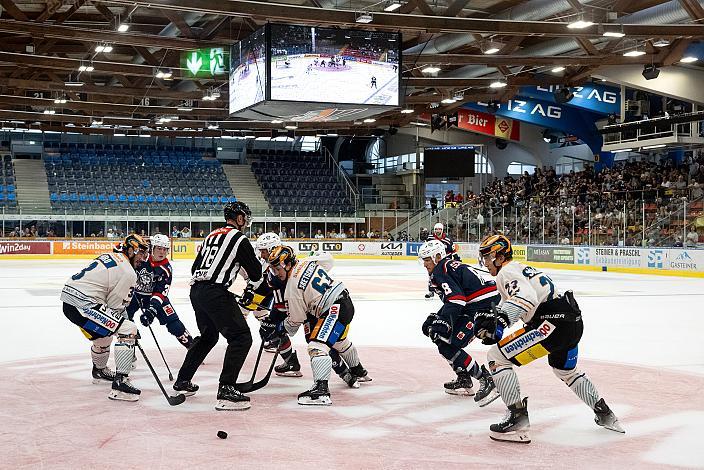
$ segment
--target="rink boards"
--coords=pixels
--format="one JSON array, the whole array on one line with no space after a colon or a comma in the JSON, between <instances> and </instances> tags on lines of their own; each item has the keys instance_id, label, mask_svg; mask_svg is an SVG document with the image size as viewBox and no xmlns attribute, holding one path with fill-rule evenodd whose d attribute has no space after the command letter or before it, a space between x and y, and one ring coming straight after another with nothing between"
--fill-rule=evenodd
<instances>
[{"instance_id":1,"label":"rink boards","mask_svg":"<svg viewBox=\"0 0 704 470\"><path fill-rule=\"evenodd\" d=\"M704 249L587 246L523 245L514 245L514 258L520 261L527 261L534 265L551 268L624 272L638 274L653 274L695 277L704 277ZM292 240L284 240L301 254L322 251L328 252L337 258L382 259L415 259L422 243L394 241ZM0 258L55 259L80 257L89 258L111 250L118 240L8 240L0 240ZM172 240L172 259L194 259L202 240ZM456 248L464 260L473 263L477 261L478 243L457 243Z\"/></svg>"}]
</instances>

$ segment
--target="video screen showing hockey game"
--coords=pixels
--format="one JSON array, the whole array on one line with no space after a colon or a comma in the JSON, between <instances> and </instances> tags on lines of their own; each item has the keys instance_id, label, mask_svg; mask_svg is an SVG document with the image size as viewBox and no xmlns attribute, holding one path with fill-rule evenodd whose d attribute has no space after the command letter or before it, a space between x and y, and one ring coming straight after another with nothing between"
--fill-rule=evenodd
<instances>
[{"instance_id":1,"label":"video screen showing hockey game","mask_svg":"<svg viewBox=\"0 0 704 470\"><path fill-rule=\"evenodd\" d=\"M229 83L229 112L233 113L248 107L265 99L266 81L267 77L265 59L266 46L265 37L265 28L262 27L248 37L233 45L230 56L231 57Z\"/></svg>"},{"instance_id":2,"label":"video screen showing hockey game","mask_svg":"<svg viewBox=\"0 0 704 470\"><path fill-rule=\"evenodd\" d=\"M271 100L282 100L399 106L399 35L394 33L331 29L291 25L271 25Z\"/></svg>"}]
</instances>

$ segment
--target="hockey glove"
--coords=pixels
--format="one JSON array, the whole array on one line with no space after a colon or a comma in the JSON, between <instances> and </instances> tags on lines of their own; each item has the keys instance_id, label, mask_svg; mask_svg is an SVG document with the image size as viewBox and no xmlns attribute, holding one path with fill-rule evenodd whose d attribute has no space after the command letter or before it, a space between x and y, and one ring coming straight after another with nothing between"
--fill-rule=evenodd
<instances>
[{"instance_id":1,"label":"hockey glove","mask_svg":"<svg viewBox=\"0 0 704 470\"><path fill-rule=\"evenodd\" d=\"M259 332L260 336L263 341L271 341L276 340L282 337L285 333L283 321L278 322L274 322L269 319L270 318L266 318L261 321Z\"/></svg>"},{"instance_id":2,"label":"hockey glove","mask_svg":"<svg viewBox=\"0 0 704 470\"><path fill-rule=\"evenodd\" d=\"M149 327L155 318L156 316L156 310L152 307L148 307L150 308L145 309L141 315L140 316L140 321L143 326L148 327Z\"/></svg>"},{"instance_id":3,"label":"hockey glove","mask_svg":"<svg viewBox=\"0 0 704 470\"><path fill-rule=\"evenodd\" d=\"M493 309L492 312L480 312L475 316L474 325L475 336L483 341L481 342L486 345L491 345L496 343L502 338L504 330L509 327L509 323L507 317L497 309Z\"/></svg>"},{"instance_id":4,"label":"hockey glove","mask_svg":"<svg viewBox=\"0 0 704 470\"><path fill-rule=\"evenodd\" d=\"M430 335L430 329L432 324L438 317L436 313L430 313L422 325L422 334L429 337Z\"/></svg>"},{"instance_id":5,"label":"hockey glove","mask_svg":"<svg viewBox=\"0 0 704 470\"><path fill-rule=\"evenodd\" d=\"M248 310L252 311L257 309L259 302L255 302L255 297L257 297L251 284L248 284L240 297L239 296L238 302L241 306ZM257 296L260 297L259 301L263 300L263 296Z\"/></svg>"},{"instance_id":6,"label":"hockey glove","mask_svg":"<svg viewBox=\"0 0 704 470\"><path fill-rule=\"evenodd\" d=\"M451 339L452 331L452 327L450 323L444 319L438 317L434 320L430 326L430 332L429 336L432 341L436 343L440 340L449 344Z\"/></svg>"}]
</instances>

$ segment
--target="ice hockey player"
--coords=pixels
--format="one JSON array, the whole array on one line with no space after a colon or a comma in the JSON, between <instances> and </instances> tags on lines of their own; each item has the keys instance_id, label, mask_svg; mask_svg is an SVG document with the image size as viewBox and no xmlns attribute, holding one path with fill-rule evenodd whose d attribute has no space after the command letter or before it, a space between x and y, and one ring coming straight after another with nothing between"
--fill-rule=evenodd
<instances>
[{"instance_id":1,"label":"ice hockey player","mask_svg":"<svg viewBox=\"0 0 704 470\"><path fill-rule=\"evenodd\" d=\"M137 269L137 283L134 295L130 304L127 309L128 316L131 320L137 310L141 309L142 313L139 318L143 326L149 327L156 318L161 325L165 325L168 331L187 349L191 346L193 339L175 311L168 297L169 290L173 278L171 265L167 257L170 249L170 240L166 235L158 234L150 237L150 248L151 252L147 260L140 264Z\"/></svg>"},{"instance_id":2,"label":"ice hockey player","mask_svg":"<svg viewBox=\"0 0 704 470\"><path fill-rule=\"evenodd\" d=\"M303 323L309 323L305 330L314 382L312 388L298 395L298 403L302 405L332 405L328 384L333 361L329 353L331 349L335 349L349 366L349 370L360 383L372 380L359 361L357 350L346 335L354 315L354 307L348 291L342 282L333 280L327 272L331 267L331 257L327 262L320 258L298 261L291 247L283 245L274 249L269 258L269 262L273 273L285 289L284 300L288 308L286 319L277 324L276 329L284 328L289 335L293 335Z\"/></svg>"},{"instance_id":3,"label":"ice hockey player","mask_svg":"<svg viewBox=\"0 0 704 470\"><path fill-rule=\"evenodd\" d=\"M503 421L490 426L492 440L530 443L529 430L530 426L527 408L527 398L521 399L519 382L513 366L522 366L547 355L548 362L556 376L564 382L595 414L595 421L599 426L621 433L625 432L617 419L586 374L577 367L578 346L583 330L582 314L571 290L561 293L556 290L551 278L536 269L513 260L511 242L503 235L491 235L482 241L479 249L480 261L496 279L502 302L492 312L476 314L474 325L475 334L485 344L492 344L487 356L488 364L498 391L509 410ZM520 320L526 325L504 338L502 332Z\"/></svg>"},{"instance_id":4,"label":"ice hockey player","mask_svg":"<svg viewBox=\"0 0 704 470\"><path fill-rule=\"evenodd\" d=\"M372 76L371 79L370 88L377 88L377 80L375 76Z\"/></svg>"},{"instance_id":5,"label":"ice hockey player","mask_svg":"<svg viewBox=\"0 0 704 470\"><path fill-rule=\"evenodd\" d=\"M91 355L93 364L92 375L94 383L112 382L112 389L107 397L114 400L137 401L141 392L131 384L128 378L132 363L137 332L137 326L127 318L126 307L130 302L137 279L136 267L147 258L148 246L145 240L139 235L131 234L110 253L101 254L85 268L70 278L63 287L61 297L64 315L73 323L79 327L84 336L92 342ZM116 374L107 367L113 335L117 336L114 355L116 367Z\"/></svg>"},{"instance_id":6,"label":"ice hockey player","mask_svg":"<svg viewBox=\"0 0 704 470\"><path fill-rule=\"evenodd\" d=\"M491 374L463 349L474 339L473 323L475 316L480 312L490 312L493 304L498 304L500 298L494 281L485 281L469 266L446 255L445 247L439 240L431 240L423 244L419 250L419 255L430 277L430 281L444 303L439 311L428 316L422 327L422 332L435 343L440 353L448 362L457 375L457 379L443 385L447 394L474 396L474 401L481 406L485 406L495 400L498 396ZM480 388L475 394L473 390L472 376L480 382Z\"/></svg>"},{"instance_id":7,"label":"ice hockey player","mask_svg":"<svg viewBox=\"0 0 704 470\"><path fill-rule=\"evenodd\" d=\"M426 241L438 240L443 243L446 251L446 255L452 255L453 259L460 261L462 260L456 252L454 243L444 231L444 225L439 222L434 225L433 232L427 237ZM429 292L425 296L426 299L432 298L434 295L434 291L429 283Z\"/></svg>"}]
</instances>

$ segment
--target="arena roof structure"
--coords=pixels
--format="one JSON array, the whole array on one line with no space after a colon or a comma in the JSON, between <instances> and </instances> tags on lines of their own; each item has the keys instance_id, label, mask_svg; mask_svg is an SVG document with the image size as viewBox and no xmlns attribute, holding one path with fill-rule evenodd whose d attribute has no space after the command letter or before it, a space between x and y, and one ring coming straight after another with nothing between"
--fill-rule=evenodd
<instances>
[{"instance_id":1,"label":"arena roof structure","mask_svg":"<svg viewBox=\"0 0 704 470\"><path fill-rule=\"evenodd\" d=\"M607 66L630 65L670 66L679 62L693 43L704 38L704 8L701 1L607 0L435 0L381 1L283 0L278 2L194 0L0 0L0 120L23 122L38 129L112 135L116 129L147 130L155 135L180 136L215 136L247 130L249 135L271 135L271 129L282 129L286 123L229 119L227 104L227 77L193 77L182 65L182 52L217 47L228 47L267 22L277 22L401 32L403 107L413 111L402 115L397 108L380 114L374 123L336 122L323 125L329 131L363 134L380 127L403 126L416 118L416 113L448 111L468 102L509 100L522 85L579 85ZM321 131L321 123L300 123L296 132L303 136ZM452 104L441 104L442 99L454 99Z\"/></svg>"}]
</instances>

